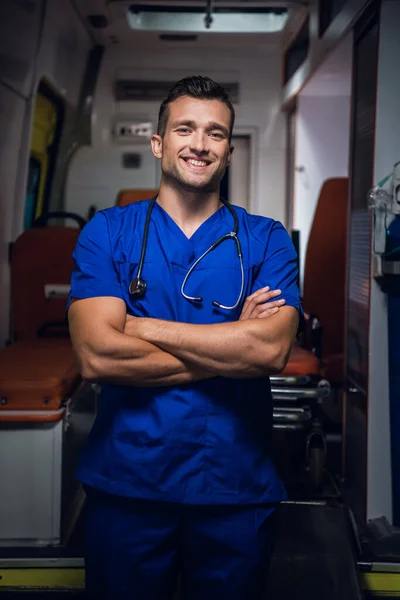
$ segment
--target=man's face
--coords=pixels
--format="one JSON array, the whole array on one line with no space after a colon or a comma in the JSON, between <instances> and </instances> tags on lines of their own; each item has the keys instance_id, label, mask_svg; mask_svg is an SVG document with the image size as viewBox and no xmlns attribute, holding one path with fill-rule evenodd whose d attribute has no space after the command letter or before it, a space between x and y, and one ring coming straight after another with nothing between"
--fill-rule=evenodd
<instances>
[{"instance_id":1,"label":"man's face","mask_svg":"<svg viewBox=\"0 0 400 600\"><path fill-rule=\"evenodd\" d=\"M209 192L218 191L220 182L230 161L233 148L229 142L229 136L231 115L229 109L224 103L217 100L202 100L189 97L182 97L171 103L168 108L168 118L164 137L154 135L152 139L152 147L154 155L161 160L161 166L164 178L172 180L186 190L196 192Z\"/></svg>"}]
</instances>

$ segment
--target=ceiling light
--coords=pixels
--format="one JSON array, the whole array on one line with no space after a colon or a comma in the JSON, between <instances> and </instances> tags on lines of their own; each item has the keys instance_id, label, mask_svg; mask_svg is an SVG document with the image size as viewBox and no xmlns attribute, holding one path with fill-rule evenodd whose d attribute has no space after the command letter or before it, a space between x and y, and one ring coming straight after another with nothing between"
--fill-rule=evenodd
<instances>
[{"instance_id":1,"label":"ceiling light","mask_svg":"<svg viewBox=\"0 0 400 600\"><path fill-rule=\"evenodd\" d=\"M151 6L143 4L132 4L128 10L127 15L128 23L131 29L142 31L167 32L184 32L197 33L201 32L226 33L269 33L281 31L284 27L288 17L287 9L271 8L225 9L215 8L212 12L211 28L206 26L204 9L200 7L164 6Z\"/></svg>"}]
</instances>

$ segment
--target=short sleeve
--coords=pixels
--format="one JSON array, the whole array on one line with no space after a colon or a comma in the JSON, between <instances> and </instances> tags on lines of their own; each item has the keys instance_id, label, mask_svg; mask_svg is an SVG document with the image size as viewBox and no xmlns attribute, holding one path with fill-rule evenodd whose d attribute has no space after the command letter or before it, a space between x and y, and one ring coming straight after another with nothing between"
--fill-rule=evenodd
<instances>
[{"instance_id":1,"label":"short sleeve","mask_svg":"<svg viewBox=\"0 0 400 600\"><path fill-rule=\"evenodd\" d=\"M263 287L269 286L271 290L278 289L282 290L282 296L286 301L286 305L296 307L302 312L300 296L297 280L298 274L297 257L295 249L289 235L286 230L280 222L274 222L268 239L263 262L253 283L251 294Z\"/></svg>"},{"instance_id":2,"label":"short sleeve","mask_svg":"<svg viewBox=\"0 0 400 600\"><path fill-rule=\"evenodd\" d=\"M104 296L113 296L123 299L119 278L113 262L110 239L109 224L105 212L98 212L83 229L78 239L73 255L74 267L71 279L71 287L67 307L67 311L72 298L80 299Z\"/></svg>"}]
</instances>

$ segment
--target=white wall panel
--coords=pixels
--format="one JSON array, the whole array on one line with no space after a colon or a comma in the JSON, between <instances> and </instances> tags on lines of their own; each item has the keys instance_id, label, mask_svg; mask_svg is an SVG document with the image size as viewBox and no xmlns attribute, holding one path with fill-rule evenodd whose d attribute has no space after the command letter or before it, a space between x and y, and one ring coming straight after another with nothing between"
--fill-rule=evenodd
<instances>
[{"instance_id":1,"label":"white wall panel","mask_svg":"<svg viewBox=\"0 0 400 600\"><path fill-rule=\"evenodd\" d=\"M151 148L142 145L133 148L134 151L140 154L142 159L142 166L137 169L124 169L122 165L122 152L120 147L105 147L101 146L94 152L91 147L83 147L79 149L71 164L71 170L74 174L76 183L71 182L68 188L68 205L65 209L86 217L89 206L95 205L98 210L114 205L119 191L123 189L153 189L159 186L159 176L157 166L158 162L152 154ZM92 178L95 171L96 179ZM132 152L131 146L128 151Z\"/></svg>"},{"instance_id":2,"label":"white wall panel","mask_svg":"<svg viewBox=\"0 0 400 600\"><path fill-rule=\"evenodd\" d=\"M43 6L43 0L28 0L24 2L19 2L15 0L2 0L0 6L0 81L4 82L26 98L30 93L34 76L33 67L38 48Z\"/></svg>"},{"instance_id":3,"label":"white wall panel","mask_svg":"<svg viewBox=\"0 0 400 600\"><path fill-rule=\"evenodd\" d=\"M249 200L248 196L250 187L250 156L251 150L249 137L242 136L233 139L234 151L229 168L230 172L229 177L229 198L231 203L249 210Z\"/></svg>"},{"instance_id":4,"label":"white wall panel","mask_svg":"<svg viewBox=\"0 0 400 600\"><path fill-rule=\"evenodd\" d=\"M11 226L14 208L14 192L17 178L18 158L21 142L23 121L25 108L25 100L0 84L0 128L3 140L7 140L7 144L0 144L0 237L0 288L1 292L0 301L0 346L2 348L8 336L10 307L9 302L9 271L8 256Z\"/></svg>"},{"instance_id":5,"label":"white wall panel","mask_svg":"<svg viewBox=\"0 0 400 600\"><path fill-rule=\"evenodd\" d=\"M301 236L300 262L302 267L301 283L303 279L304 263L309 235L321 187L324 181L331 177L337 177L348 176L349 168L350 114L350 97L325 97L299 96L296 130L296 162L294 216L294 228L300 230Z\"/></svg>"},{"instance_id":6,"label":"white wall panel","mask_svg":"<svg viewBox=\"0 0 400 600\"><path fill-rule=\"evenodd\" d=\"M46 9L43 27L40 32L40 46L37 57L32 55L31 71L33 75L32 88L32 95L36 92L40 80L44 77L59 94L73 107L77 106L80 90L88 53L92 43L80 20L72 7L70 0L49 0L46 4ZM29 155L30 139L32 125L34 102L30 99L27 104L23 136L19 158L19 180L14 196L14 205L15 209L11 236L15 238L21 232L25 205L25 194Z\"/></svg>"},{"instance_id":7,"label":"white wall panel","mask_svg":"<svg viewBox=\"0 0 400 600\"><path fill-rule=\"evenodd\" d=\"M2 0L0 7L0 79L19 93L27 97L34 91L41 77L45 75L58 92L64 95L71 104L75 105L78 101L79 89L86 61L87 52L92 44L87 33L72 6L70 0L49 0L43 10L44 4L43 0Z\"/></svg>"},{"instance_id":8,"label":"white wall panel","mask_svg":"<svg viewBox=\"0 0 400 600\"><path fill-rule=\"evenodd\" d=\"M47 4L46 8L45 23L36 68L36 85L43 75L51 82L58 92L65 96L66 100L74 106L78 103L80 87L86 64L87 55L92 43L82 24L72 6L70 0L50 0Z\"/></svg>"}]
</instances>

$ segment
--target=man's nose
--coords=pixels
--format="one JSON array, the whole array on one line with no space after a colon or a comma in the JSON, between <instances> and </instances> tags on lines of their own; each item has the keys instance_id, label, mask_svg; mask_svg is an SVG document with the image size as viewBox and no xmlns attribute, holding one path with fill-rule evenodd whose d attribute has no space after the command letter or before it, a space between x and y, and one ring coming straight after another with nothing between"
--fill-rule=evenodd
<instances>
[{"instance_id":1,"label":"man's nose","mask_svg":"<svg viewBox=\"0 0 400 600\"><path fill-rule=\"evenodd\" d=\"M191 149L196 153L200 154L208 152L208 137L204 132L200 131L196 131L191 138Z\"/></svg>"}]
</instances>

